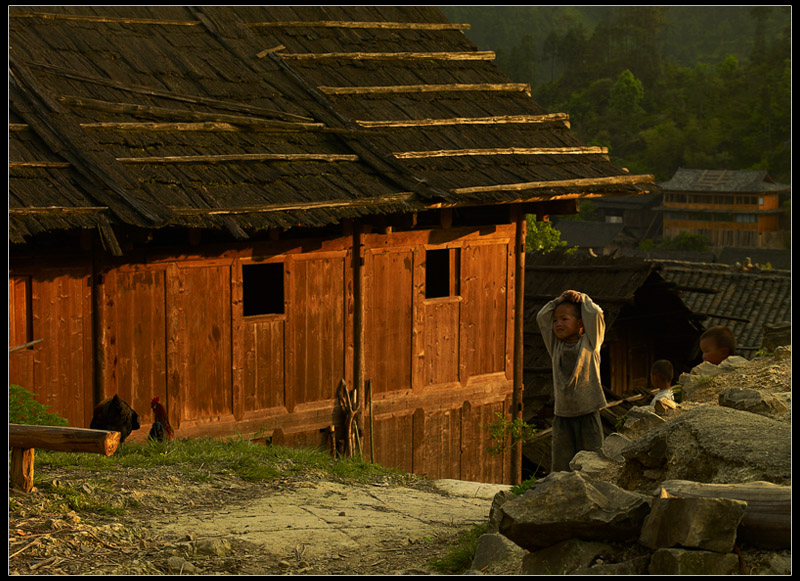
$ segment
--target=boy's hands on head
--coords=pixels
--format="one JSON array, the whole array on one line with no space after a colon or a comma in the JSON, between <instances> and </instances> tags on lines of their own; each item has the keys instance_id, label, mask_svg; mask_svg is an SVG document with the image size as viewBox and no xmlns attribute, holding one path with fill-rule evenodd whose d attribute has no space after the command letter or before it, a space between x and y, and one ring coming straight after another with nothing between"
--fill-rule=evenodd
<instances>
[{"instance_id":1,"label":"boy's hands on head","mask_svg":"<svg viewBox=\"0 0 800 581\"><path fill-rule=\"evenodd\" d=\"M578 303L582 301L582 296L578 291L572 290L567 290L562 293L560 298L566 301Z\"/></svg>"}]
</instances>

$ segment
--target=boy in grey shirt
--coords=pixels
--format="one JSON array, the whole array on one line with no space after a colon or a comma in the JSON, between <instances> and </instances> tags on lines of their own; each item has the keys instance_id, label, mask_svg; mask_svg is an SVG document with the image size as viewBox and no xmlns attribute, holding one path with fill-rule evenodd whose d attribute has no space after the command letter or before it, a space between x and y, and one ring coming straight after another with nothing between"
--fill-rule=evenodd
<instances>
[{"instance_id":1,"label":"boy in grey shirt","mask_svg":"<svg viewBox=\"0 0 800 581\"><path fill-rule=\"evenodd\" d=\"M605 330L603 311L587 294L568 289L558 297L547 303L537 314L537 322L553 363L554 407L554 417L552 427L552 472L569 470L569 462L579 450L598 450L603 444L603 429L599 409L607 405L600 378L600 352Z\"/></svg>"}]
</instances>

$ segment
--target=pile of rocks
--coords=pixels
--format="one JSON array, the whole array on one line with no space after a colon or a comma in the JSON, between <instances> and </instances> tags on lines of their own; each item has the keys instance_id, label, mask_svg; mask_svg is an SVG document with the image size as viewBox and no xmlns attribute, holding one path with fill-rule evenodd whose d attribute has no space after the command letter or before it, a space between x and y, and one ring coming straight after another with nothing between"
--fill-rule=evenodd
<instances>
[{"instance_id":1,"label":"pile of rocks","mask_svg":"<svg viewBox=\"0 0 800 581\"><path fill-rule=\"evenodd\" d=\"M504 491L495 496L490 515L489 532L480 538L472 566L475 572L494 574L731 574L735 573L790 574L791 565L791 483L790 360L790 346L768 360L734 362L709 370L700 365L681 381L687 399L678 404L671 400L632 409L621 431L608 437L600 452L581 452L572 460L570 472L551 473L520 496ZM783 376L747 380L747 388L734 378L752 377L755 366ZM699 393L712 388L718 401L711 403ZM717 376L710 382L708 371Z\"/></svg>"}]
</instances>

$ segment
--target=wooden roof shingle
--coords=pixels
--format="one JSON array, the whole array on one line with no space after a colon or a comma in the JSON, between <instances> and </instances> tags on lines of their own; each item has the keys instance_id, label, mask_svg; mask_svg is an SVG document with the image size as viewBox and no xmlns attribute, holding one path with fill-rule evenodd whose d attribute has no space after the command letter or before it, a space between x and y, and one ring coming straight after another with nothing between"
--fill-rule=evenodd
<instances>
[{"instance_id":1,"label":"wooden roof shingle","mask_svg":"<svg viewBox=\"0 0 800 581\"><path fill-rule=\"evenodd\" d=\"M149 228L167 227L228 228L237 238L262 229L323 225L374 214L420 211L438 207L646 193L657 189L651 176L632 176L609 162L606 150L584 146L571 133L565 115L550 114L530 100L529 87L511 82L491 61L492 54L477 50L463 35L464 25L451 23L433 7L145 6L26 6L9 8L9 108L21 130L11 132L10 196L12 241L25 240L37 231L26 211L37 212L40 228L83 228L95 221ZM30 176L45 169L20 168L19 162L48 162L46 184ZM48 208L81 207L84 212L61 213L56 221L42 221Z\"/></svg>"}]
</instances>

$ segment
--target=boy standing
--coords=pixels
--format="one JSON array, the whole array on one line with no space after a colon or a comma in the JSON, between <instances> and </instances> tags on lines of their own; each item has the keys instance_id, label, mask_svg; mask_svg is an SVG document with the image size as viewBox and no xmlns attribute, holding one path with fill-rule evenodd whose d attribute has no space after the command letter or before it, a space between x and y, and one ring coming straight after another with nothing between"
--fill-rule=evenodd
<instances>
[{"instance_id":1,"label":"boy standing","mask_svg":"<svg viewBox=\"0 0 800 581\"><path fill-rule=\"evenodd\" d=\"M600 349L604 338L605 326L602 309L594 303L588 295L572 290L568 290L548 303L537 313L537 321L547 349L552 359L555 408L552 429L552 472L569 470L569 462L579 450L598 450L603 444L603 429L599 409L607 405L600 378Z\"/></svg>"}]
</instances>

